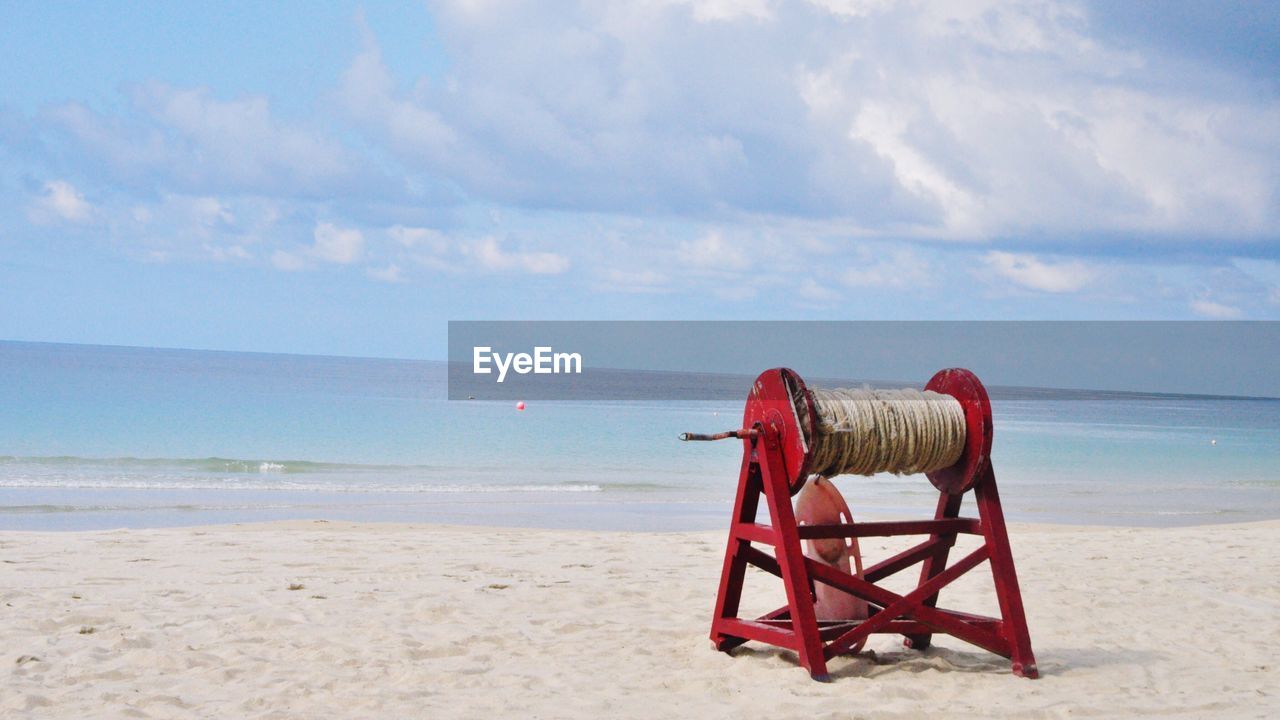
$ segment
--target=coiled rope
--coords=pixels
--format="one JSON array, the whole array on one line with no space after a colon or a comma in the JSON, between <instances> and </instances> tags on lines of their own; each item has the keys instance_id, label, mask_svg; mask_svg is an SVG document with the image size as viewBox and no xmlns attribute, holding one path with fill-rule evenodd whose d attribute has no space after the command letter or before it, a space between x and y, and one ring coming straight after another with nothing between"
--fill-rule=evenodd
<instances>
[{"instance_id":1,"label":"coiled rope","mask_svg":"<svg viewBox=\"0 0 1280 720\"><path fill-rule=\"evenodd\" d=\"M810 388L817 412L818 426L810 439L813 455L811 473L829 477L841 474L871 475L876 473L911 474L931 472L954 465L963 453L966 436L966 421L960 401L950 395L918 390L826 389Z\"/></svg>"}]
</instances>

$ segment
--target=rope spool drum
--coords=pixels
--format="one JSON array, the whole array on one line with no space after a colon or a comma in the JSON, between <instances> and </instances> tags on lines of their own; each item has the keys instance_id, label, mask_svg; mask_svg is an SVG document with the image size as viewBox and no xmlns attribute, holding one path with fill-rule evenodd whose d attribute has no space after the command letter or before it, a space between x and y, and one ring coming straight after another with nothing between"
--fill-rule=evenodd
<instances>
[{"instance_id":1,"label":"rope spool drum","mask_svg":"<svg viewBox=\"0 0 1280 720\"><path fill-rule=\"evenodd\" d=\"M860 435L831 431L831 418L858 414L861 405L864 427L868 421L865 407L881 410L881 416L897 424L895 428L870 428L881 433L877 439L891 454L905 449L893 444L929 437L928 457L954 456L956 448L936 448L923 423L952 423L950 443L963 445L956 460L945 467L928 469L925 474L939 491L957 496L972 488L989 459L992 442L991 405L985 389L974 374L965 369L943 369L929 381L922 396L918 391L903 391L909 399L893 400L892 392L834 390L811 390L794 370L777 368L763 372L754 382L744 412L744 428L760 425L775 430L781 444L781 454L791 494L797 493L812 473L836 474L847 471L843 462L832 462L871 440L865 432ZM954 408L941 406L931 393L949 396L958 401L964 424L963 438L956 436ZM855 463L856 471L863 474L882 471L910 472L892 463L887 467L873 467ZM854 443L846 448L831 447L833 442Z\"/></svg>"}]
</instances>

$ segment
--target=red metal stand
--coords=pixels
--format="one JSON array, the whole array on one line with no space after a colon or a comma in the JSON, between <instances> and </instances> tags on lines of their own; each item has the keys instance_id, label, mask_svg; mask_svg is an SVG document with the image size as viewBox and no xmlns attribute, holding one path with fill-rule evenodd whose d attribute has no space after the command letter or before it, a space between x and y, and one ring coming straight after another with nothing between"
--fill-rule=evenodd
<instances>
[{"instance_id":1,"label":"red metal stand","mask_svg":"<svg viewBox=\"0 0 1280 720\"><path fill-rule=\"evenodd\" d=\"M1013 674L1035 679L1037 672L989 451L991 439L990 405L984 389L972 374L962 370L941 371L927 388L955 395L965 407L969 433L967 452L955 466L928 476L941 491L934 519L924 520L798 526L790 497L804 483L808 444L798 433L806 420L796 398L809 399L802 381L789 370L773 370L758 378L749 401L743 430L744 456L710 637L718 650L728 651L752 639L793 650L814 679L827 680L827 660L847 652L872 633L904 634L908 648L927 649L935 632L949 634L1012 660ZM868 568L862 579L805 558L802 552L801 539L925 535L929 538ZM1002 616L995 618L936 607L940 590L985 561L989 561ZM755 566L782 579L788 604L753 620L737 617L747 565ZM871 603L872 613L863 621L817 621L812 588L815 581L837 588ZM875 583L921 563L919 586L902 596ZM948 554L959 534L983 536L983 545L947 567ZM958 517L964 493L971 488L976 492L978 518ZM756 522L762 495L768 509L770 524ZM772 555L754 545L773 546Z\"/></svg>"}]
</instances>

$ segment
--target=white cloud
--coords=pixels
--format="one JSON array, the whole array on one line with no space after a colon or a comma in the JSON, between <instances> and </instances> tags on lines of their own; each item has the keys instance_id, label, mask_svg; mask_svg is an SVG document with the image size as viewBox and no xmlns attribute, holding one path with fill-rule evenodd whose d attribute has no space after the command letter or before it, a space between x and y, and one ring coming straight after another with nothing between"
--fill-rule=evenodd
<instances>
[{"instance_id":1,"label":"white cloud","mask_svg":"<svg viewBox=\"0 0 1280 720\"><path fill-rule=\"evenodd\" d=\"M886 11L895 5L898 0L809 0L810 4L822 8L834 15L855 18L871 15Z\"/></svg>"},{"instance_id":2,"label":"white cloud","mask_svg":"<svg viewBox=\"0 0 1280 720\"><path fill-rule=\"evenodd\" d=\"M866 246L859 249L857 261L843 273L841 279L848 287L891 288L925 287L933 283L932 266L923 256L909 249L888 247L882 244Z\"/></svg>"},{"instance_id":3,"label":"white cloud","mask_svg":"<svg viewBox=\"0 0 1280 720\"><path fill-rule=\"evenodd\" d=\"M733 271L743 270L750 266L750 260L742 248L726 240L720 230L711 230L695 240L681 242L677 249L677 256L680 261L698 268Z\"/></svg>"},{"instance_id":4,"label":"white cloud","mask_svg":"<svg viewBox=\"0 0 1280 720\"><path fill-rule=\"evenodd\" d=\"M1094 279L1095 271L1086 264L1076 261L1065 261L1051 264L1045 262L1030 254L1020 254L998 251L990 251L983 258L988 269L1005 279L1028 289L1052 293L1068 293L1078 291Z\"/></svg>"},{"instance_id":5,"label":"white cloud","mask_svg":"<svg viewBox=\"0 0 1280 720\"><path fill-rule=\"evenodd\" d=\"M436 272L459 273L463 272L466 268L456 259L445 256L430 254L415 254L407 257L405 262L410 262L420 267Z\"/></svg>"},{"instance_id":6,"label":"white cloud","mask_svg":"<svg viewBox=\"0 0 1280 720\"><path fill-rule=\"evenodd\" d=\"M358 127L416 171L445 177L476 198L525 206L643 214L658 210L715 222L733 214L834 219L848 229L882 237L1007 238L1044 233L1146 234L1180 241L1273 236L1280 227L1280 177L1272 171L1280 154L1280 101L1219 75L1177 73L1162 58L1110 43L1078 3L1067 0L1019 0L928 3L881 0L814 0L810 3L716 0L574 3L552 1L489 11L450 1L438 6L437 33L449 39L450 63L444 75L397 84L371 37L344 77L337 95Z\"/></svg>"},{"instance_id":7,"label":"white cloud","mask_svg":"<svg viewBox=\"0 0 1280 720\"><path fill-rule=\"evenodd\" d=\"M203 238L234 231L237 223L235 214L229 202L215 196L197 196L177 194L164 194L157 204L136 206L130 212L131 219L141 225L157 224L164 226L175 235L192 236Z\"/></svg>"},{"instance_id":8,"label":"white cloud","mask_svg":"<svg viewBox=\"0 0 1280 720\"><path fill-rule=\"evenodd\" d=\"M148 198L145 202L104 205L99 211L106 234L128 254L172 261L210 260L216 262L238 262L250 260L257 256L256 248L272 243L282 233L279 224L281 216L277 201L255 197L223 197L174 193L162 193L159 198ZM296 232L298 228L289 227L288 232ZM269 259L269 251L262 255Z\"/></svg>"},{"instance_id":9,"label":"white cloud","mask_svg":"<svg viewBox=\"0 0 1280 720\"><path fill-rule=\"evenodd\" d=\"M772 16L767 0L678 0L678 4L687 4L691 7L693 16L698 22L732 21L742 19L766 20Z\"/></svg>"},{"instance_id":10,"label":"white cloud","mask_svg":"<svg viewBox=\"0 0 1280 720\"><path fill-rule=\"evenodd\" d=\"M841 295L829 285L819 283L812 278L805 278L796 289L796 295L801 299L817 305L830 305L840 300Z\"/></svg>"},{"instance_id":11,"label":"white cloud","mask_svg":"<svg viewBox=\"0 0 1280 720\"><path fill-rule=\"evenodd\" d=\"M438 113L410 99L397 96L395 82L382 60L381 52L368 29L362 26L364 37L364 48L341 77L337 94L337 101L351 117L367 127L375 128L394 150L408 159L437 163L448 161L448 154L457 139L456 135Z\"/></svg>"},{"instance_id":12,"label":"white cloud","mask_svg":"<svg viewBox=\"0 0 1280 720\"><path fill-rule=\"evenodd\" d=\"M209 258L216 262L227 262L246 261L251 260L253 256L247 249L240 245L232 245L224 246L212 244L205 244L203 249Z\"/></svg>"},{"instance_id":13,"label":"white cloud","mask_svg":"<svg viewBox=\"0 0 1280 720\"><path fill-rule=\"evenodd\" d=\"M81 192L69 182L62 180L52 180L44 183L42 195L35 200L28 213L29 219L38 224L59 220L72 223L81 224L91 221L95 208L86 200Z\"/></svg>"},{"instance_id":14,"label":"white cloud","mask_svg":"<svg viewBox=\"0 0 1280 720\"><path fill-rule=\"evenodd\" d=\"M193 217L199 224L210 227L222 224L229 225L235 223L235 217L228 206L221 200L215 197L198 197L192 199L190 206Z\"/></svg>"},{"instance_id":15,"label":"white cloud","mask_svg":"<svg viewBox=\"0 0 1280 720\"><path fill-rule=\"evenodd\" d=\"M570 265L569 259L559 254L547 252L509 252L502 250L495 238L490 236L481 239L467 248L482 268L494 271L516 270L532 274L560 274L566 271Z\"/></svg>"},{"instance_id":16,"label":"white cloud","mask_svg":"<svg viewBox=\"0 0 1280 720\"><path fill-rule=\"evenodd\" d=\"M672 292L671 279L666 275L651 269L629 268L625 270L616 268L610 268L603 271L597 279L595 289L600 291L624 293L652 294Z\"/></svg>"},{"instance_id":17,"label":"white cloud","mask_svg":"<svg viewBox=\"0 0 1280 720\"><path fill-rule=\"evenodd\" d=\"M728 286L720 286L712 289L712 294L720 299L735 302L741 302L750 300L757 296L759 291L757 287L750 285L732 285Z\"/></svg>"},{"instance_id":18,"label":"white cloud","mask_svg":"<svg viewBox=\"0 0 1280 720\"><path fill-rule=\"evenodd\" d=\"M418 227L407 227L400 224L387 229L388 235L397 243L405 248L414 249L425 249L436 254L444 254L448 249L448 241L444 234L434 229Z\"/></svg>"},{"instance_id":19,"label":"white cloud","mask_svg":"<svg viewBox=\"0 0 1280 720\"><path fill-rule=\"evenodd\" d=\"M305 260L297 255L283 250L277 250L272 254L271 259L272 264L278 269L288 272L294 272L302 270L306 268L307 264Z\"/></svg>"},{"instance_id":20,"label":"white cloud","mask_svg":"<svg viewBox=\"0 0 1280 720\"><path fill-rule=\"evenodd\" d=\"M940 205L943 212L943 229L972 235L980 231L975 198L958 184L906 138L915 111L913 107L867 101L854 119L850 135L853 140L865 142L889 164L899 185L908 192Z\"/></svg>"},{"instance_id":21,"label":"white cloud","mask_svg":"<svg viewBox=\"0 0 1280 720\"><path fill-rule=\"evenodd\" d=\"M271 264L282 271L294 272L311 268L317 262L341 265L351 265L363 258L365 249L365 240L362 232L354 228L342 228L330 222L318 222L312 230L312 244L288 250L278 249L271 256Z\"/></svg>"},{"instance_id":22,"label":"white cloud","mask_svg":"<svg viewBox=\"0 0 1280 720\"><path fill-rule=\"evenodd\" d=\"M313 232L314 244L309 250L310 255L321 261L337 264L350 264L360 259L364 248L364 236L358 229L345 229L328 222L317 223Z\"/></svg>"},{"instance_id":23,"label":"white cloud","mask_svg":"<svg viewBox=\"0 0 1280 720\"><path fill-rule=\"evenodd\" d=\"M1205 299L1195 299L1190 303L1191 308L1194 313L1203 317L1215 319L1233 319L1241 317L1243 313L1239 308Z\"/></svg>"},{"instance_id":24,"label":"white cloud","mask_svg":"<svg viewBox=\"0 0 1280 720\"><path fill-rule=\"evenodd\" d=\"M400 283L405 281L400 267L393 263L381 268L370 268L366 270L367 276L380 282L391 283Z\"/></svg>"},{"instance_id":25,"label":"white cloud","mask_svg":"<svg viewBox=\"0 0 1280 720\"><path fill-rule=\"evenodd\" d=\"M321 195L340 189L349 193L388 189L378 184L370 163L356 155L331 135L300 122L288 122L275 115L266 96L245 95L229 99L216 98L207 87L181 88L158 83L150 83L129 88L130 105L119 115L96 112L81 104L71 103L46 109L41 116L46 125L69 139L80 154L103 165L104 174L112 183L133 183L181 194L222 193L250 193L292 197Z\"/></svg>"}]
</instances>

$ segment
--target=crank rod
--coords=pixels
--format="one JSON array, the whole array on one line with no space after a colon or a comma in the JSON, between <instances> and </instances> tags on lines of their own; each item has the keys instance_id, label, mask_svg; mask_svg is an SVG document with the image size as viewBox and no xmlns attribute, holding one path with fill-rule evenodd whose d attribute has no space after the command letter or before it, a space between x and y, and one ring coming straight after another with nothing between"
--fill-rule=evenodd
<instances>
[{"instance_id":1,"label":"crank rod","mask_svg":"<svg viewBox=\"0 0 1280 720\"><path fill-rule=\"evenodd\" d=\"M749 429L745 428L712 434L694 433L685 432L679 435L680 441L714 441L728 439L741 439L754 438L758 432L754 429Z\"/></svg>"}]
</instances>

